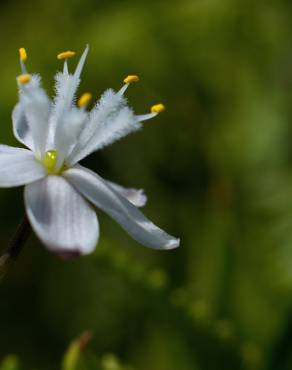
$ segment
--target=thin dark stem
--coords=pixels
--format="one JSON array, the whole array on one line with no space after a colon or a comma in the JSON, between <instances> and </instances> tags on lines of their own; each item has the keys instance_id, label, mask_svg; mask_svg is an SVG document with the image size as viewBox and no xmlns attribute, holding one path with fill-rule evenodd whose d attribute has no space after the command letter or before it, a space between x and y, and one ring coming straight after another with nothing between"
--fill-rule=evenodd
<instances>
[{"instance_id":1,"label":"thin dark stem","mask_svg":"<svg viewBox=\"0 0 292 370\"><path fill-rule=\"evenodd\" d=\"M17 258L24 246L29 236L31 231L31 227L28 220L27 216L25 215L18 226L16 231L13 237L10 241L8 247L4 251L0 257L0 281L4 277L10 266Z\"/></svg>"}]
</instances>

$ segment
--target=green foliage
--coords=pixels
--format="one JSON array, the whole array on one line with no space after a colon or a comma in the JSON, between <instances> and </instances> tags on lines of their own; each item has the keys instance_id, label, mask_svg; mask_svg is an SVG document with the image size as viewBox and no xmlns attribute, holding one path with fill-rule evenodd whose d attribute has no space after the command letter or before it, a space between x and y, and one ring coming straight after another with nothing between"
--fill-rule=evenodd
<instances>
[{"instance_id":1,"label":"green foliage","mask_svg":"<svg viewBox=\"0 0 292 370\"><path fill-rule=\"evenodd\" d=\"M19 370L19 362L16 356L12 355L9 355L5 357L2 362L1 365L0 369L3 370Z\"/></svg>"},{"instance_id":2,"label":"green foliage","mask_svg":"<svg viewBox=\"0 0 292 370\"><path fill-rule=\"evenodd\" d=\"M25 2L13 0L0 5L0 32L2 36L0 108L1 142L15 144L11 130L11 110L16 101L15 77L19 72L17 48L25 46L29 54L28 69L42 73L45 87L52 93L52 75L60 65L54 55L70 48L80 54L87 42L91 47L79 93L90 90L97 98L106 87L120 88L123 78L130 73L139 74L141 82L130 87L127 97L137 112L146 112L152 104L162 101L168 109L152 122L145 124L145 129L88 158L85 164L103 176L124 185L144 188L149 198L144 214L171 233L182 238L182 248L169 252L151 251L136 244L110 219L98 212L101 228L101 238L95 255L73 261L65 262L48 253L36 239L32 238L11 271L1 283L0 326L0 346L1 370L60 369L60 360L69 342L88 327L95 335L86 349L81 350L78 340L73 341L62 361L61 370L150 370L287 370L292 368L291 348L292 318L292 170L291 141L292 136L291 3L285 0L274 2L235 0L126 1L29 0ZM4 249L23 212L22 190L18 189L0 189L1 243ZM15 357L5 357L7 353L16 353L22 361L20 367Z\"/></svg>"}]
</instances>

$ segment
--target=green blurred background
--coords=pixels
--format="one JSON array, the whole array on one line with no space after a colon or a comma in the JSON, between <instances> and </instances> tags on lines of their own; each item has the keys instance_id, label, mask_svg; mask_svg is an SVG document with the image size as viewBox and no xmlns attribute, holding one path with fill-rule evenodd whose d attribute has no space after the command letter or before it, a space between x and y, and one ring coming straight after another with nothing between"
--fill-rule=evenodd
<instances>
[{"instance_id":1,"label":"green blurred background","mask_svg":"<svg viewBox=\"0 0 292 370\"><path fill-rule=\"evenodd\" d=\"M90 256L66 262L49 253L33 235L19 259L0 285L0 362L1 370L101 369L106 370L132 369L139 370L292 370L292 193L292 1L213 0L133 1L56 0L12 1L0 4L0 35L1 43L0 136L3 143L17 145L11 131L11 111L17 99L16 76L19 72L18 47L26 47L29 55L28 68L41 73L46 89L53 94L53 74L61 66L55 54L70 48L81 54L87 42L91 46L79 92L91 91L97 98L108 87L119 89L126 74L139 74L141 82L130 87L127 93L130 103L138 113L146 112L152 104L163 101L168 109L155 120L145 123L144 129L87 158L83 163L107 178L125 185L144 188L150 199L144 211L149 218L174 235L181 237L181 249L165 252L154 251L137 244L113 221L99 211L101 238L96 252ZM24 211L22 189L0 189L1 247L5 248ZM59 365L70 342L86 329L92 330L94 336L83 352L78 365ZM75 67L77 57L69 65Z\"/></svg>"}]
</instances>

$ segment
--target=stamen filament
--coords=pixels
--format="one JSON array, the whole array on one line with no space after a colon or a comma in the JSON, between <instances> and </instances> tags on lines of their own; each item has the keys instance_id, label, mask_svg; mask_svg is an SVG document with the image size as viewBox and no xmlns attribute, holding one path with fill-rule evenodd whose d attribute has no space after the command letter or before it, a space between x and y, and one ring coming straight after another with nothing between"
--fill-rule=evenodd
<instances>
[{"instance_id":1,"label":"stamen filament","mask_svg":"<svg viewBox=\"0 0 292 370\"><path fill-rule=\"evenodd\" d=\"M153 118L156 116L157 116L158 113L147 113L149 114L137 115L136 117L138 121L138 122L142 122Z\"/></svg>"},{"instance_id":2,"label":"stamen filament","mask_svg":"<svg viewBox=\"0 0 292 370\"><path fill-rule=\"evenodd\" d=\"M129 86L129 84L126 84L122 86L122 87L118 92L118 94L122 96L125 92Z\"/></svg>"},{"instance_id":3,"label":"stamen filament","mask_svg":"<svg viewBox=\"0 0 292 370\"><path fill-rule=\"evenodd\" d=\"M63 73L68 75L69 74L68 67L67 59L65 59L63 69Z\"/></svg>"}]
</instances>

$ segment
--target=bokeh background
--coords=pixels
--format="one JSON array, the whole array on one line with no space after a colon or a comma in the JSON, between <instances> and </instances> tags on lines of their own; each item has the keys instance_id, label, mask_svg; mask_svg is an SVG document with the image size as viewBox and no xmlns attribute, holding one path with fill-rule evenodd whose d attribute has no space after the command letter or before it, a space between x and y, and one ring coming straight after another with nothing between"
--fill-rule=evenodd
<instances>
[{"instance_id":1,"label":"bokeh background","mask_svg":"<svg viewBox=\"0 0 292 370\"><path fill-rule=\"evenodd\" d=\"M181 237L181 249L166 252L147 249L133 241L116 223L100 212L101 238L95 253L88 257L66 262L50 254L33 235L18 260L0 286L0 370L56 369L115 370L127 369L142 370L285 370L292 369L292 11L291 1L213 0L100 1L96 0L14 0L0 3L1 68L0 73L0 136L3 143L17 145L11 131L11 111L17 99L16 76L19 72L18 48L25 46L29 54L28 69L42 73L45 88L53 94L53 75L61 66L55 54L73 48L79 56L87 43L91 46L79 92L91 91L97 99L107 87L119 89L126 74L139 74L141 82L130 87L126 95L137 113L146 112L152 104L163 101L168 110L146 125L144 129L87 158L83 163L107 178L125 185L144 188L150 199L144 211L149 218L174 235ZM0 190L0 243L4 250L24 212L22 188ZM85 330L92 330L93 338L85 347L84 340L75 341L68 350L69 343ZM72 69L76 63L76 58L69 63Z\"/></svg>"}]
</instances>

